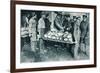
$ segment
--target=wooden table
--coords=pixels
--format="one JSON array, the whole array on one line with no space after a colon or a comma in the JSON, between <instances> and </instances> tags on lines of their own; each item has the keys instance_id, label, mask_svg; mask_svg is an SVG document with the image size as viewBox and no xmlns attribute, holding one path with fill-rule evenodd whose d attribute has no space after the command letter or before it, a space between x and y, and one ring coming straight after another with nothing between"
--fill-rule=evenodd
<instances>
[{"instance_id":1,"label":"wooden table","mask_svg":"<svg viewBox=\"0 0 100 73\"><path fill-rule=\"evenodd\" d=\"M44 41L48 41L61 43L69 45L73 45L74 46L70 49L73 50L72 52L74 59L77 59L78 56L77 52L78 54L78 50L76 49L79 49L74 47L78 45L77 44L76 42L71 42L60 40L52 39L43 37L42 40ZM40 45L40 47L41 47L41 46Z\"/></svg>"}]
</instances>

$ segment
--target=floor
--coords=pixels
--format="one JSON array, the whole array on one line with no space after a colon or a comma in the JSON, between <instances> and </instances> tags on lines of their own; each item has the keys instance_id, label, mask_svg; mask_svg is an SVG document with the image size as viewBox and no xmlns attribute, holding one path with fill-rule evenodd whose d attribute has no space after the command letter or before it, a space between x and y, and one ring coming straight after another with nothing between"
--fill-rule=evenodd
<instances>
[{"instance_id":1,"label":"floor","mask_svg":"<svg viewBox=\"0 0 100 73\"><path fill-rule=\"evenodd\" d=\"M51 61L64 61L73 60L77 60L75 59L74 58L71 52L70 53L70 48L66 48L61 46L62 45L58 46L54 46L54 44L50 44L45 46L45 49L40 52L39 50L38 52L39 48L37 46L37 51L35 52L29 51L31 50L30 43L27 43L25 44L24 45L22 48L23 50L21 52L21 61L22 63L29 62L44 62L48 61L46 62ZM82 60L89 59L89 56L82 52L79 52L79 56L78 60Z\"/></svg>"}]
</instances>

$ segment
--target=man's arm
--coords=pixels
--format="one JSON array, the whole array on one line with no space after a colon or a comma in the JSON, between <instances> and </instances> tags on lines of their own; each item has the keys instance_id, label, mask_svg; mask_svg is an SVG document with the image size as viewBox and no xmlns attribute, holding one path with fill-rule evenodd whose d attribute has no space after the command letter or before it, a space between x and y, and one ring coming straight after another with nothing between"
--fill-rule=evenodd
<instances>
[{"instance_id":1,"label":"man's arm","mask_svg":"<svg viewBox=\"0 0 100 73\"><path fill-rule=\"evenodd\" d=\"M61 30L64 30L64 28L59 24L57 20L55 20L55 24L57 27L58 28Z\"/></svg>"},{"instance_id":2,"label":"man's arm","mask_svg":"<svg viewBox=\"0 0 100 73\"><path fill-rule=\"evenodd\" d=\"M32 30L32 20L30 18L29 23L29 36L31 37L32 32L31 28Z\"/></svg>"}]
</instances>

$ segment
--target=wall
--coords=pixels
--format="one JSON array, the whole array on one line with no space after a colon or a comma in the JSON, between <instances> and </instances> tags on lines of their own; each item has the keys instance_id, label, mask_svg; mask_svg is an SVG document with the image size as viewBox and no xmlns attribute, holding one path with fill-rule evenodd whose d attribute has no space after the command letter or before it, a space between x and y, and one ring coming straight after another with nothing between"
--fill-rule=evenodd
<instances>
[{"instance_id":1,"label":"wall","mask_svg":"<svg viewBox=\"0 0 100 73\"><path fill-rule=\"evenodd\" d=\"M9 73L10 65L10 0L0 0L0 10L1 8L0 13L0 73ZM100 50L99 47L100 49L99 42L100 38L98 38L97 43L98 43L97 46L98 44L97 49L97 68L88 68L78 69L60 70L47 71L35 72L33 73L76 73L74 72L79 73L96 73L100 72L100 57L99 59L100 52L99 54ZM64 3L79 4L84 4L93 5L97 5L97 27L98 37L100 37L99 31L100 31L99 27L100 27L99 23L100 24L99 20L100 18L100 13L99 15L100 11L100 0L33 0L36 1L42 1L49 2ZM32 73L34 72L29 72Z\"/></svg>"}]
</instances>

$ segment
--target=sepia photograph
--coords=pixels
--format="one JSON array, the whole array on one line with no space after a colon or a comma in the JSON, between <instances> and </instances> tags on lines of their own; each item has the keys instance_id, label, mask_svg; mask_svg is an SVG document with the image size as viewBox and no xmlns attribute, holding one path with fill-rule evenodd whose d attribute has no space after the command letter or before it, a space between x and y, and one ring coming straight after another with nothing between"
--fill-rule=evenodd
<instances>
[{"instance_id":1,"label":"sepia photograph","mask_svg":"<svg viewBox=\"0 0 100 73\"><path fill-rule=\"evenodd\" d=\"M96 67L96 6L90 5L86 5L68 4L52 3L34 2L14 1L16 2L12 2L11 15L11 72L22 72L33 71L52 70L64 69L81 68Z\"/></svg>"}]
</instances>

